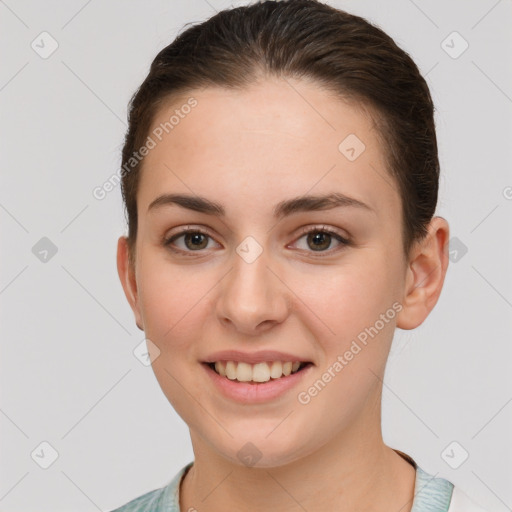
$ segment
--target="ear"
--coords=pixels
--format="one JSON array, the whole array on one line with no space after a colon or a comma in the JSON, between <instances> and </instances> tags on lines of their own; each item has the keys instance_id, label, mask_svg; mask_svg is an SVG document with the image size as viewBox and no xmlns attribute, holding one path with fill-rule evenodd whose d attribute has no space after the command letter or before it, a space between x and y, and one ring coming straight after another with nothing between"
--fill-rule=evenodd
<instances>
[{"instance_id":1,"label":"ear","mask_svg":"<svg viewBox=\"0 0 512 512\"><path fill-rule=\"evenodd\" d=\"M403 308L397 316L397 327L408 330L413 329L422 324L436 304L442 289L449 261L448 254L449 226L446 220L441 217L433 217L428 227L428 232L424 239L420 240L411 248L406 271L404 293L402 303Z\"/></svg>"},{"instance_id":2,"label":"ear","mask_svg":"<svg viewBox=\"0 0 512 512\"><path fill-rule=\"evenodd\" d=\"M140 312L138 297L137 286L135 274L135 270L130 263L129 258L129 249L127 237L122 236L118 239L117 252L117 268L119 277L126 297L130 305L135 316L136 325L139 329L143 330L142 316Z\"/></svg>"}]
</instances>

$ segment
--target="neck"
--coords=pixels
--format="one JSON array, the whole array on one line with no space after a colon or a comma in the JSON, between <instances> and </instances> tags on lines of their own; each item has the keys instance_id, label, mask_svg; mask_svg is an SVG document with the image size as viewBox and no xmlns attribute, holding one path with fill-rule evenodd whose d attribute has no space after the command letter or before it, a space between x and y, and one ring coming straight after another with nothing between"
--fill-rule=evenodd
<instances>
[{"instance_id":1,"label":"neck","mask_svg":"<svg viewBox=\"0 0 512 512\"><path fill-rule=\"evenodd\" d=\"M369 512L384 511L383 504L391 511L410 512L414 496L415 468L382 441L380 427L371 434L366 430L362 435L356 432L344 433L311 454L286 465L264 468L248 467L234 463L216 453L197 436L192 435L195 455L194 463L183 480L180 490L180 510L199 510L207 508L209 512L218 512L226 510L241 510L252 512L268 509L278 512L306 510L312 512L336 509L341 512L351 512L362 510Z\"/></svg>"}]
</instances>

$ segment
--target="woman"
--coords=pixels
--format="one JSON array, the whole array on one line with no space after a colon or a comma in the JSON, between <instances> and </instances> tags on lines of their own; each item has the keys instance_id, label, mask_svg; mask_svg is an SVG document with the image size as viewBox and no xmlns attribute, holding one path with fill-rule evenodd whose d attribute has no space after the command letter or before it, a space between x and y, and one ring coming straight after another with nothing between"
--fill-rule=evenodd
<instances>
[{"instance_id":1,"label":"woman","mask_svg":"<svg viewBox=\"0 0 512 512\"><path fill-rule=\"evenodd\" d=\"M195 458L165 486L133 500L116 511L335 510L465 511L483 511L449 481L427 474L408 455L384 444L381 433L381 396L384 371L395 328L412 329L424 322L440 296L447 267L448 223L434 214L437 202L439 166L431 95L414 62L389 36L365 20L313 0L265 2L220 12L202 24L190 27L155 57L148 75L132 99L123 156L122 189L130 232L118 240L118 272L138 327L145 332L153 369L164 394L189 427Z\"/></svg>"}]
</instances>

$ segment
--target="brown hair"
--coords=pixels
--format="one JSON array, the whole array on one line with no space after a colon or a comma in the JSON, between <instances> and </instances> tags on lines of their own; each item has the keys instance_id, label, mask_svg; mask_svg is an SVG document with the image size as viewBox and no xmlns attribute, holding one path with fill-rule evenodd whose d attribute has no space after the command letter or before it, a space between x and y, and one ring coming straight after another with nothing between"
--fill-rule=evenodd
<instances>
[{"instance_id":1,"label":"brown hair","mask_svg":"<svg viewBox=\"0 0 512 512\"><path fill-rule=\"evenodd\" d=\"M392 38L367 20L314 0L266 1L221 11L206 21L189 27L154 58L147 76L130 101L128 119L129 124L122 152L122 167L126 171L128 162L145 143L155 115L163 101L195 89L211 86L243 89L253 84L262 76L291 77L311 80L341 98L350 99L361 106L370 108L383 144L389 175L396 180L402 202L402 229L404 254L408 254L413 242L424 237L436 207L438 191L439 166L433 104L427 84L410 56L396 45ZM143 160L135 164L132 159L130 172L122 172L122 191L128 225L128 240L131 262L135 263L135 244L137 232L137 192Z\"/></svg>"}]
</instances>

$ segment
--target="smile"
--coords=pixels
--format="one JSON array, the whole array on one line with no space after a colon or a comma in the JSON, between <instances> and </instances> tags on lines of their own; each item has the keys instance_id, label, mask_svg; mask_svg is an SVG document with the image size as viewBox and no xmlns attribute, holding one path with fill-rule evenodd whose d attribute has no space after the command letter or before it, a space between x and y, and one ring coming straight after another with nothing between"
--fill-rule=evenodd
<instances>
[{"instance_id":1,"label":"smile","mask_svg":"<svg viewBox=\"0 0 512 512\"><path fill-rule=\"evenodd\" d=\"M214 370L219 375L233 381L253 383L263 383L291 375L300 371L312 363L295 361L296 362L286 361L281 361L261 362L254 364L250 364L245 362L227 361L218 361L214 363L208 363L208 366Z\"/></svg>"}]
</instances>

